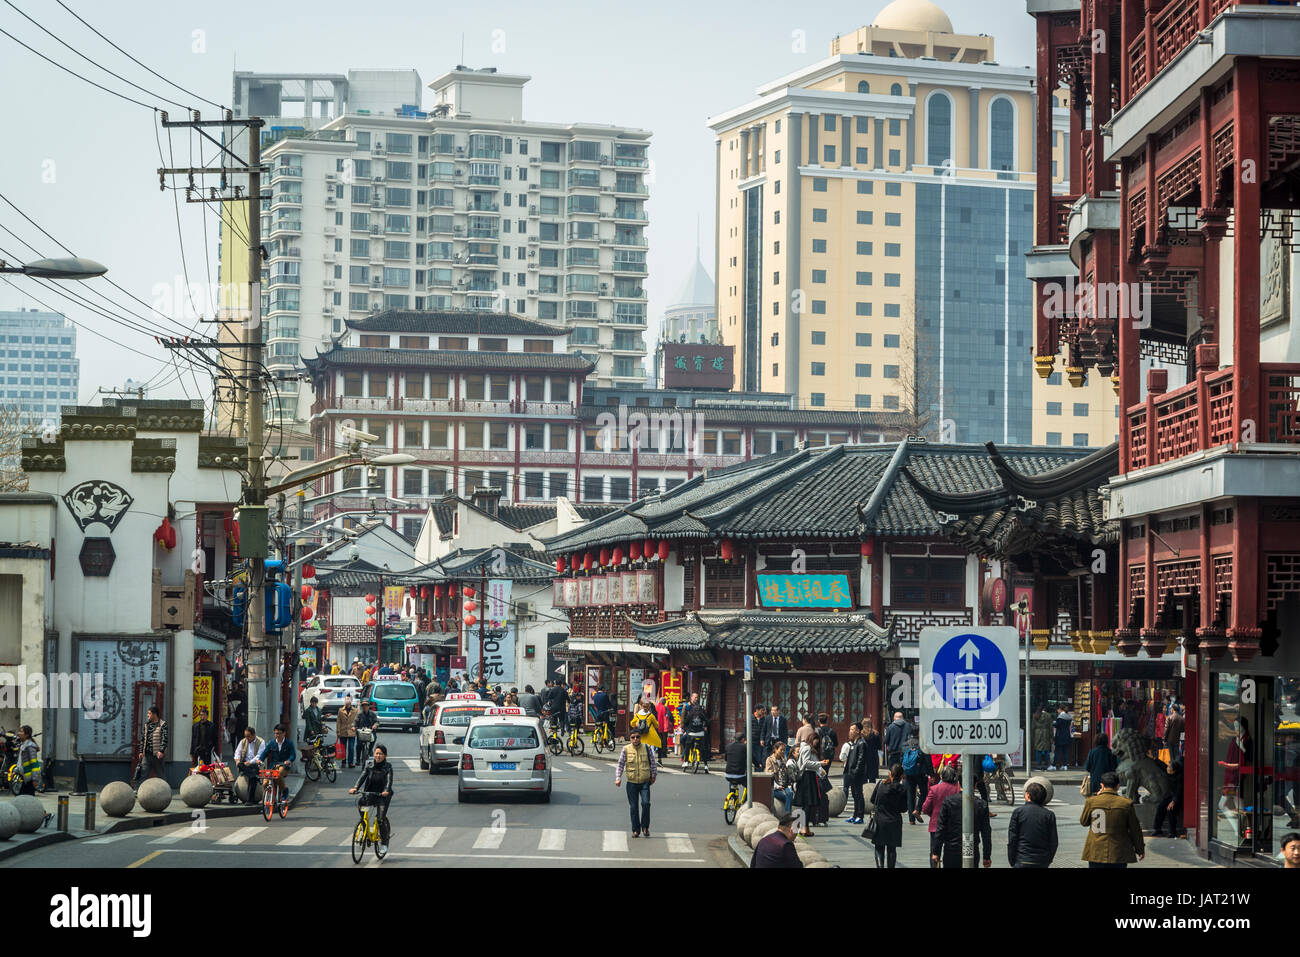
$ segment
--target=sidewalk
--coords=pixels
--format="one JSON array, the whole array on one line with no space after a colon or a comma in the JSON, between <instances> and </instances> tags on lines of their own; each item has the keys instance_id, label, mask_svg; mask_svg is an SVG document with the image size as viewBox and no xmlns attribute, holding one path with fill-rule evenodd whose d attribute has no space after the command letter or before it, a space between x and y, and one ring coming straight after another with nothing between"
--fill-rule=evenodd
<instances>
[{"instance_id":1,"label":"sidewalk","mask_svg":"<svg viewBox=\"0 0 1300 957\"><path fill-rule=\"evenodd\" d=\"M109 817L98 803L95 810L95 829L85 830L85 796L70 796L70 785L55 792L35 794L51 817L33 833L20 833L0 843L0 860L61 841L90 839L130 830L193 821L200 815L210 819L261 814L262 804L252 806L221 804L211 804L201 809L191 808L180 799L178 789L174 789L172 802L162 812L144 812L138 805L124 818ZM57 831L58 797L69 794L68 832ZM300 773L291 775L289 783L289 799L291 807L295 804L306 781ZM13 800L6 792L0 802Z\"/></svg>"},{"instance_id":2,"label":"sidewalk","mask_svg":"<svg viewBox=\"0 0 1300 957\"><path fill-rule=\"evenodd\" d=\"M1080 859L1087 831L1078 822L1084 801L1077 788L1083 772L1048 772L1055 791L1054 799L1048 806L1056 814L1059 845L1052 867L1081 868L1088 865ZM817 850L832 864L839 867L875 867L874 847L860 836L863 826L847 824L848 810L824 827L815 828L812 839L798 838ZM1189 839L1146 838L1145 860L1130 866L1137 868L1211 868L1217 866L1199 856ZM898 867L903 868L929 868L929 833L927 825L910 825L905 822L903 828L903 845L898 851ZM995 802L991 809L994 814L990 822L993 836L992 868L1007 868L1007 829L1013 807ZM746 867L753 852L735 835L730 844L734 853ZM1018 786L1022 779L1017 775Z\"/></svg>"}]
</instances>

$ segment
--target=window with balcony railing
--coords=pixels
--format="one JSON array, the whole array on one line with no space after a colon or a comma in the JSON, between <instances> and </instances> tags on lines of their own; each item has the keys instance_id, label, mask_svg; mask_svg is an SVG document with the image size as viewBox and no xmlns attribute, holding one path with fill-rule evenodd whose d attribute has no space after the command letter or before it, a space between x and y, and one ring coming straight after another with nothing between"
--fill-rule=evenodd
<instances>
[{"instance_id":1,"label":"window with balcony railing","mask_svg":"<svg viewBox=\"0 0 1300 957\"><path fill-rule=\"evenodd\" d=\"M491 134L470 134L469 139L469 155L474 158L484 158L495 159L501 156L503 149L503 136Z\"/></svg>"},{"instance_id":2,"label":"window with balcony railing","mask_svg":"<svg viewBox=\"0 0 1300 957\"><path fill-rule=\"evenodd\" d=\"M455 138L454 134L446 133L438 133L431 136L431 142L432 152L448 154L455 152Z\"/></svg>"},{"instance_id":3,"label":"window with balcony railing","mask_svg":"<svg viewBox=\"0 0 1300 957\"><path fill-rule=\"evenodd\" d=\"M566 276L566 292L586 292L593 293L597 291L597 277L593 275L581 274Z\"/></svg>"},{"instance_id":4,"label":"window with balcony railing","mask_svg":"<svg viewBox=\"0 0 1300 957\"><path fill-rule=\"evenodd\" d=\"M640 378L644 376L644 371L639 360L625 357L615 357L613 365L613 375L618 377L633 378Z\"/></svg>"},{"instance_id":5,"label":"window with balcony railing","mask_svg":"<svg viewBox=\"0 0 1300 957\"><path fill-rule=\"evenodd\" d=\"M597 264L597 250L593 248L570 248L566 250L566 264L570 266L582 266L595 267Z\"/></svg>"},{"instance_id":6,"label":"window with balcony railing","mask_svg":"<svg viewBox=\"0 0 1300 957\"><path fill-rule=\"evenodd\" d=\"M592 301L571 300L565 303L565 319L576 319L595 320L597 316L597 304Z\"/></svg>"},{"instance_id":7,"label":"window with balcony railing","mask_svg":"<svg viewBox=\"0 0 1300 957\"><path fill-rule=\"evenodd\" d=\"M385 218L385 231L391 233L398 233L407 234L411 232L411 217L407 215L388 214Z\"/></svg>"},{"instance_id":8,"label":"window with balcony railing","mask_svg":"<svg viewBox=\"0 0 1300 957\"><path fill-rule=\"evenodd\" d=\"M568 144L568 158L570 162L598 162L602 154L601 143L593 141L574 140Z\"/></svg>"},{"instance_id":9,"label":"window with balcony railing","mask_svg":"<svg viewBox=\"0 0 1300 957\"><path fill-rule=\"evenodd\" d=\"M639 324L647 324L646 305L641 303L616 303L614 309L614 318L616 323Z\"/></svg>"},{"instance_id":10,"label":"window with balcony railing","mask_svg":"<svg viewBox=\"0 0 1300 957\"><path fill-rule=\"evenodd\" d=\"M411 179L412 167L412 163L395 161L389 160L385 166L385 176L390 179L394 179L408 181Z\"/></svg>"},{"instance_id":11,"label":"window with balcony railing","mask_svg":"<svg viewBox=\"0 0 1300 957\"><path fill-rule=\"evenodd\" d=\"M584 169L573 169L568 172L568 186L572 188L577 187L596 188L600 186L600 174L598 170Z\"/></svg>"},{"instance_id":12,"label":"window with balcony railing","mask_svg":"<svg viewBox=\"0 0 1300 957\"><path fill-rule=\"evenodd\" d=\"M567 207L569 213L595 214L599 213L599 197L590 193L568 196Z\"/></svg>"}]
</instances>

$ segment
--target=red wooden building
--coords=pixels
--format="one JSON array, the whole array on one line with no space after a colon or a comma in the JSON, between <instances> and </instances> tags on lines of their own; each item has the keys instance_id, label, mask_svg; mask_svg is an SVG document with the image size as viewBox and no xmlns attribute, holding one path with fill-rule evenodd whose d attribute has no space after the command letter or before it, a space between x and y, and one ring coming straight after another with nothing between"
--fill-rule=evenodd
<instances>
[{"instance_id":1,"label":"red wooden building","mask_svg":"<svg viewBox=\"0 0 1300 957\"><path fill-rule=\"evenodd\" d=\"M1037 282L1036 366L1046 377L1062 344L1067 348L1067 377L1076 386L1092 375L1110 376L1120 401L1119 475L1110 482L1108 515L1120 523L1116 646L1125 656L1160 655L1175 637L1186 660L1185 820L1202 852L1219 860L1270 860L1283 831L1297 825L1300 655L1300 381L1290 282L1296 260L1293 229L1300 186L1300 9L1293 5L1191 0L1027 0L1038 35L1038 213L1029 273ZM1069 196L1052 195L1052 92L1064 87L1070 93ZM1171 389L1166 369L1142 374L1142 359L1157 356L1184 366L1187 384Z\"/></svg>"}]
</instances>

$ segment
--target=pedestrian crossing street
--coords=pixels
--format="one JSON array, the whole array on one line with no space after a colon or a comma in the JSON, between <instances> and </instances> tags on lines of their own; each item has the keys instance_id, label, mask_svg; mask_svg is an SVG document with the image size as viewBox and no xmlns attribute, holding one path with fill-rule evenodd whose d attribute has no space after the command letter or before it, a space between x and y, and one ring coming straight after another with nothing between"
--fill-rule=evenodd
<instances>
[{"instance_id":1,"label":"pedestrian crossing street","mask_svg":"<svg viewBox=\"0 0 1300 957\"><path fill-rule=\"evenodd\" d=\"M407 829L395 827L392 852L439 853L434 856L472 855L477 852L501 852L510 857L533 857L544 860L547 854L624 855L682 860L696 853L694 842L687 833L670 833L632 840L627 830L599 830L494 826L477 827L429 826ZM148 847L171 847L187 851L207 847L214 851L237 848L244 849L299 851L351 847L352 828L344 826L291 826L280 822L260 823L229 828L208 827L202 830L187 824L145 842ZM138 831L91 840L87 843L107 843L139 835Z\"/></svg>"}]
</instances>

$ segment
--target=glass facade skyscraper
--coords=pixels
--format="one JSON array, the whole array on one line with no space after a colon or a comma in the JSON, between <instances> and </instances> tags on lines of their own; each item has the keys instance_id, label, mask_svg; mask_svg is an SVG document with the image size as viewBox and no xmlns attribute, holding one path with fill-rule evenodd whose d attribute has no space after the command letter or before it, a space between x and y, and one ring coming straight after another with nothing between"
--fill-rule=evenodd
<instances>
[{"instance_id":1,"label":"glass facade skyscraper","mask_svg":"<svg viewBox=\"0 0 1300 957\"><path fill-rule=\"evenodd\" d=\"M37 310L0 311L0 345L3 349L3 378L0 382L0 407L17 410L21 427L39 428L46 420L59 422L62 404L76 404L79 385L79 361L76 357L76 331L74 326L60 314Z\"/></svg>"}]
</instances>

